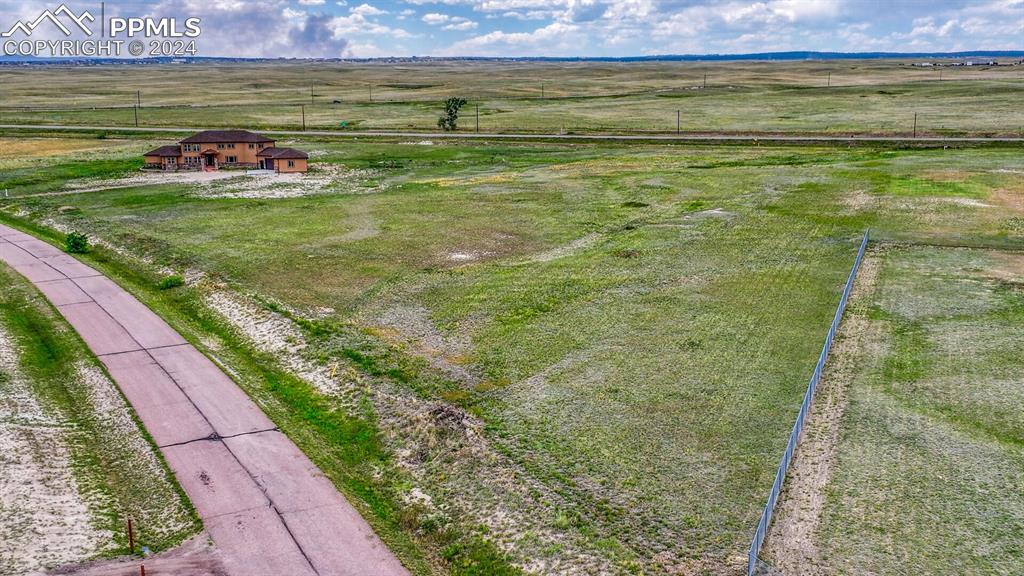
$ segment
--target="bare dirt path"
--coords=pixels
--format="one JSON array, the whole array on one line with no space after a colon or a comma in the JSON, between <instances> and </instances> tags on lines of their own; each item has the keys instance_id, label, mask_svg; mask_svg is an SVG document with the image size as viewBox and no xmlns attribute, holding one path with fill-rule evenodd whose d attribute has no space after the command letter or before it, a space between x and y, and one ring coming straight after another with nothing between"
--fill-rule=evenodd
<instances>
[{"instance_id":1,"label":"bare dirt path","mask_svg":"<svg viewBox=\"0 0 1024 576\"><path fill-rule=\"evenodd\" d=\"M877 280L881 257L878 248L872 248L866 254L855 281L846 316L841 324L806 424L803 435L784 484L762 556L785 576L821 576L828 574L821 565L817 539L817 532L825 505L826 491L831 480L843 415L846 407L848 390L859 370L864 353L875 340L868 319L856 313L856 304L872 296Z\"/></svg>"},{"instance_id":2,"label":"bare dirt path","mask_svg":"<svg viewBox=\"0 0 1024 576\"><path fill-rule=\"evenodd\" d=\"M328 479L265 415L224 372L139 301L103 275L47 243L0 224L0 259L34 283L74 328L106 367L137 413L195 507L219 552L226 574L242 576L325 576L329 575L404 576L408 573Z\"/></svg>"},{"instance_id":3,"label":"bare dirt path","mask_svg":"<svg viewBox=\"0 0 1024 576\"><path fill-rule=\"evenodd\" d=\"M142 559L135 557L126 557L107 560L99 560L77 564L66 565L37 575L56 576L138 576L143 566L147 576L229 576L220 558L220 552L210 543L209 536L205 533L200 533L176 548Z\"/></svg>"},{"instance_id":4,"label":"bare dirt path","mask_svg":"<svg viewBox=\"0 0 1024 576\"><path fill-rule=\"evenodd\" d=\"M662 141L684 142L688 141L789 142L798 143L841 142L859 142L980 143L991 142L1024 143L1024 137L984 137L882 136L845 136L778 134L632 134L488 133L464 132L339 131L317 130L261 130L262 134L272 135L311 136L329 136L345 138L392 138L396 137L411 138L541 140L549 139L570 140ZM147 127L21 124L0 124L0 129L21 129L67 131L100 131L153 133L191 133L212 129L201 127Z\"/></svg>"}]
</instances>

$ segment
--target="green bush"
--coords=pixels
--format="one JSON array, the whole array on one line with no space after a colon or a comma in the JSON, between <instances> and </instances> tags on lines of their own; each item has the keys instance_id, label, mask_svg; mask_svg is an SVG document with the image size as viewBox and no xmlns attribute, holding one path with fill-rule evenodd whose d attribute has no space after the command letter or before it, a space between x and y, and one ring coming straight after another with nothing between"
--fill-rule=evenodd
<instances>
[{"instance_id":1,"label":"green bush","mask_svg":"<svg viewBox=\"0 0 1024 576\"><path fill-rule=\"evenodd\" d=\"M159 289L164 290L175 288L184 285L184 278L180 275L171 275L164 278L159 282L158 287Z\"/></svg>"},{"instance_id":2,"label":"green bush","mask_svg":"<svg viewBox=\"0 0 1024 576\"><path fill-rule=\"evenodd\" d=\"M65 251L69 253L82 254L88 252L88 239L85 234L77 232L68 233L65 239Z\"/></svg>"},{"instance_id":3,"label":"green bush","mask_svg":"<svg viewBox=\"0 0 1024 576\"><path fill-rule=\"evenodd\" d=\"M467 103L467 99L455 97L450 97L444 102L445 110L444 115L439 118L437 123L438 127L446 131L452 131L456 130L459 111L461 107Z\"/></svg>"}]
</instances>

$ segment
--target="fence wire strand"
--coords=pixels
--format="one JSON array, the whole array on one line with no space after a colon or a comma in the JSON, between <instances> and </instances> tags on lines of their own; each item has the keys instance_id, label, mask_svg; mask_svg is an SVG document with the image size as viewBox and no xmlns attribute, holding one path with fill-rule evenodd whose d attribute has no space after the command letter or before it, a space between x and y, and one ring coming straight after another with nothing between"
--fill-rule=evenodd
<instances>
[{"instance_id":1,"label":"fence wire strand","mask_svg":"<svg viewBox=\"0 0 1024 576\"><path fill-rule=\"evenodd\" d=\"M811 377L793 428L776 474L768 499L757 526L748 554L748 576L753 576L764 573L759 568L762 564L759 557L785 477L789 469L796 448L799 442L807 416L839 326L857 274L869 241L869 231L865 232L831 324L827 333L823 347Z\"/></svg>"}]
</instances>

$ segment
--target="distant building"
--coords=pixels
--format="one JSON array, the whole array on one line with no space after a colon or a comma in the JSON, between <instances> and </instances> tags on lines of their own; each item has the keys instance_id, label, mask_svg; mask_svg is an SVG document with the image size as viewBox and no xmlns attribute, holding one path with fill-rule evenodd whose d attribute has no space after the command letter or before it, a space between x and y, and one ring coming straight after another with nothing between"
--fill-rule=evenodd
<instances>
[{"instance_id":1,"label":"distant building","mask_svg":"<svg viewBox=\"0 0 1024 576\"><path fill-rule=\"evenodd\" d=\"M306 172L308 168L308 155L304 152L289 148L277 148L273 139L246 130L211 130L201 132L182 140L178 144L163 146L144 154L145 167L151 169L174 170L216 170L222 167L241 167L272 170L279 172Z\"/></svg>"}]
</instances>

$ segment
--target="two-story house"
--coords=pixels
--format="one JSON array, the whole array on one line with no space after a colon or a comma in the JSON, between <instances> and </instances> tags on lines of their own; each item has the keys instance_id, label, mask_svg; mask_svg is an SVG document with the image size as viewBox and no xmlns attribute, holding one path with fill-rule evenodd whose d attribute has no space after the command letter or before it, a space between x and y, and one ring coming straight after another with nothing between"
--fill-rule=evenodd
<instances>
[{"instance_id":1,"label":"two-story house","mask_svg":"<svg viewBox=\"0 0 1024 576\"><path fill-rule=\"evenodd\" d=\"M163 146L144 154L145 167L167 170L194 169L215 170L221 167L242 167L272 170L279 172L306 172L308 168L308 155L301 151L289 148L279 148L275 146L275 141L265 136L244 130L210 130L200 132L181 141L176 145Z\"/></svg>"}]
</instances>

